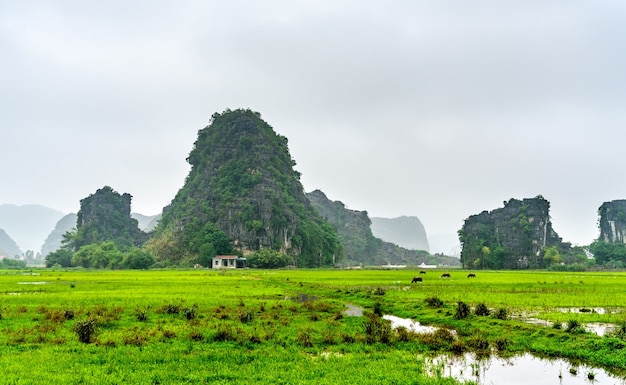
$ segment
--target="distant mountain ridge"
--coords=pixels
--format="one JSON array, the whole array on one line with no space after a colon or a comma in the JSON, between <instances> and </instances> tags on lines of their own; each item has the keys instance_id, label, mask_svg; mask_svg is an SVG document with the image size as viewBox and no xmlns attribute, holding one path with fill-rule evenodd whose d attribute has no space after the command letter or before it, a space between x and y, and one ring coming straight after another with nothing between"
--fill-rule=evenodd
<instances>
[{"instance_id":1,"label":"distant mountain ridge","mask_svg":"<svg viewBox=\"0 0 626 385\"><path fill-rule=\"evenodd\" d=\"M2 229L15 241L22 253L30 249L36 253L40 252L42 246L46 238L55 225L65 214L54 209L40 205L32 204L19 206L11 204L2 204L0 207L0 229Z\"/></svg>"},{"instance_id":2,"label":"distant mountain ridge","mask_svg":"<svg viewBox=\"0 0 626 385\"><path fill-rule=\"evenodd\" d=\"M323 217L336 227L347 257L344 262L348 265L358 264L375 265L395 264L418 265L422 263L429 264L456 266L460 265L458 259L445 256L434 256L423 250L409 250L394 243L385 241L373 235L371 228L371 221L366 211L358 211L347 209L341 201L331 201L321 190L316 190L307 194L307 198Z\"/></svg>"},{"instance_id":3,"label":"distant mountain ridge","mask_svg":"<svg viewBox=\"0 0 626 385\"><path fill-rule=\"evenodd\" d=\"M10 257L12 258L16 256L21 254L21 250L13 239L2 229L0 229L0 256L5 257Z\"/></svg>"},{"instance_id":4,"label":"distant mountain ridge","mask_svg":"<svg viewBox=\"0 0 626 385\"><path fill-rule=\"evenodd\" d=\"M428 238L424 227L418 217L414 216L403 216L395 218L389 218L371 217L371 228L373 235L385 241L390 242L407 249L412 250L421 250L430 251Z\"/></svg>"},{"instance_id":5,"label":"distant mountain ridge","mask_svg":"<svg viewBox=\"0 0 626 385\"><path fill-rule=\"evenodd\" d=\"M47 237L42 248L41 253L44 258L49 254L57 250L61 247L63 239L63 235L75 228L77 219L77 214L71 213L65 216L58 221L55 226L51 233Z\"/></svg>"}]
</instances>

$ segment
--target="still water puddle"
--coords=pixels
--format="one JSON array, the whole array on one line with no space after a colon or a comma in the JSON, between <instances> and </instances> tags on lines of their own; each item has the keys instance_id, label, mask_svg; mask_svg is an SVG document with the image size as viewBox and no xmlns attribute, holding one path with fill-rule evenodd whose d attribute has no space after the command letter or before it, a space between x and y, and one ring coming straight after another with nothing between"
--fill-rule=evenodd
<instances>
[{"instance_id":1,"label":"still water puddle","mask_svg":"<svg viewBox=\"0 0 626 385\"><path fill-rule=\"evenodd\" d=\"M554 359L540 358L528 353L522 355L505 358L492 356L478 357L472 353L458 356L440 356L427 363L432 376L445 377L452 377L461 381L472 381L478 385L504 384L509 385L580 385L585 384L620 385L626 385L626 373L620 375L607 372L605 369L592 367L587 365L577 364L561 359Z\"/></svg>"},{"instance_id":2,"label":"still water puddle","mask_svg":"<svg viewBox=\"0 0 626 385\"><path fill-rule=\"evenodd\" d=\"M399 317L391 315L385 315L381 317L386 320L390 321L392 329L396 329L400 327L403 327L409 331L421 334L433 333L439 328L431 326L422 325L418 322L413 320ZM345 304L346 308L343 312L344 315L349 316L359 317L363 316L363 308L350 304ZM450 331L454 332L453 330Z\"/></svg>"},{"instance_id":3,"label":"still water puddle","mask_svg":"<svg viewBox=\"0 0 626 385\"><path fill-rule=\"evenodd\" d=\"M410 331L421 334L434 333L438 329L437 327L422 325L419 322L408 319L398 317L391 315L384 315L382 318L390 321L392 329L396 329L399 327L403 327Z\"/></svg>"},{"instance_id":4,"label":"still water puddle","mask_svg":"<svg viewBox=\"0 0 626 385\"><path fill-rule=\"evenodd\" d=\"M18 285L43 285L50 284L50 282L44 281L28 281L26 282L17 282Z\"/></svg>"}]
</instances>

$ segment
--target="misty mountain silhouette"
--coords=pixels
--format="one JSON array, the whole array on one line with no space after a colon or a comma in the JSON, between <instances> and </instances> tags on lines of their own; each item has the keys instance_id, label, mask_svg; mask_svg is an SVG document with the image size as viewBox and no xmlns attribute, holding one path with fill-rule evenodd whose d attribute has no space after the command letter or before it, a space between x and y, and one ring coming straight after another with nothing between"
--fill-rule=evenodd
<instances>
[{"instance_id":1,"label":"misty mountain silhouette","mask_svg":"<svg viewBox=\"0 0 626 385\"><path fill-rule=\"evenodd\" d=\"M48 207L32 204L19 206L11 204L2 204L0 207L0 229L3 229L17 244L22 253L30 249L36 253L40 251L45 239L58 221L64 216L64 213Z\"/></svg>"}]
</instances>

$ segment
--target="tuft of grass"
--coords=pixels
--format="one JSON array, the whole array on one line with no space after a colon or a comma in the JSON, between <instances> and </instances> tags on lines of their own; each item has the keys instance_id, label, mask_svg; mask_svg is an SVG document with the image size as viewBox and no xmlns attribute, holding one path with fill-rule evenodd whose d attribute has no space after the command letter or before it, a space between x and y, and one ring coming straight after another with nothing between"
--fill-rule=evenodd
<instances>
[{"instance_id":1,"label":"tuft of grass","mask_svg":"<svg viewBox=\"0 0 626 385\"><path fill-rule=\"evenodd\" d=\"M76 321L73 327L74 331L78 337L79 341L83 343L89 343L93 342L93 337L94 339L97 329L97 323L96 319L92 318L87 318L87 319Z\"/></svg>"}]
</instances>

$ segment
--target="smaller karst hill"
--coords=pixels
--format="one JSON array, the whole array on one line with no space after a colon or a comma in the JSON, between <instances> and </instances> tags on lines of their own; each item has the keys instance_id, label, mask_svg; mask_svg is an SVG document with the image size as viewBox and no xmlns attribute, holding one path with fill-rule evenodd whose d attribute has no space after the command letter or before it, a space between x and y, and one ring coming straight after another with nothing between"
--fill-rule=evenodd
<instances>
[{"instance_id":1,"label":"smaller karst hill","mask_svg":"<svg viewBox=\"0 0 626 385\"><path fill-rule=\"evenodd\" d=\"M328 266L341 258L343 254L336 230L315 211L305 196L298 172L294 169L295 163L289 152L287 139L275 132L271 126L262 119L260 114L246 109L214 113L208 126L200 130L196 141L187 159L191 168L183 186L178 192L170 205L165 208L151 244L151 250L161 258L171 258L173 263L192 263L199 260L200 255L227 252L226 248L215 244L223 234L232 248L232 252L245 255L267 248L287 254L291 259L291 264L301 267Z\"/></svg>"},{"instance_id":2,"label":"smaller karst hill","mask_svg":"<svg viewBox=\"0 0 626 385\"><path fill-rule=\"evenodd\" d=\"M107 241L113 242L119 247L130 247L143 245L148 236L138 228L138 221L130 217L130 210L132 197L129 193L119 194L109 186L105 186L80 201L80 209L76 217L76 233L71 236L73 249L77 250L86 245L97 244Z\"/></svg>"},{"instance_id":3,"label":"smaller karst hill","mask_svg":"<svg viewBox=\"0 0 626 385\"><path fill-rule=\"evenodd\" d=\"M554 246L564 250L568 248L570 244L565 244L553 229L551 224L549 211L550 203L541 196L522 200L512 199L504 203L504 207L474 215L466 219L459 235L462 244L461 261L466 268L500 269L535 268L543 267L542 259L542 252L545 248Z\"/></svg>"}]
</instances>

